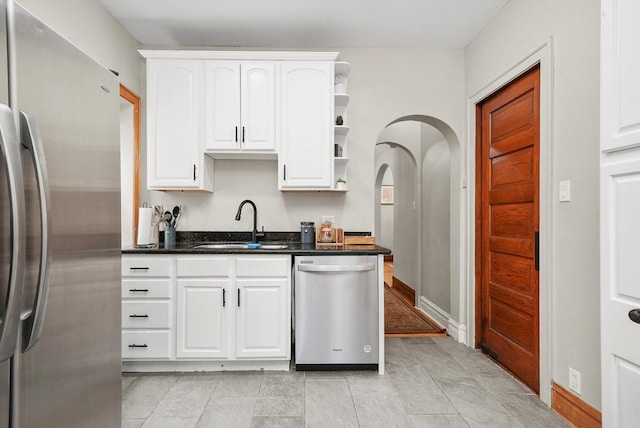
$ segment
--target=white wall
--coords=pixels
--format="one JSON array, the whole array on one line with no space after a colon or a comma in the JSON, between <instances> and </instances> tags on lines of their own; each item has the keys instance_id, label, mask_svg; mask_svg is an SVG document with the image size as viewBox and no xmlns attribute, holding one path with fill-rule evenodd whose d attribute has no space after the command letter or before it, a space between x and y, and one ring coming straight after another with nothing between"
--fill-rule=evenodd
<instances>
[{"instance_id":1,"label":"white wall","mask_svg":"<svg viewBox=\"0 0 640 428\"><path fill-rule=\"evenodd\" d=\"M420 293L418 273L418 264L419 236L417 212L412 208L417 196L417 171L415 159L410 152L401 146L381 144L376 147L376 164L388 164L394 172L393 180L394 184L394 205L391 206L393 211L393 234L392 238L394 251L394 276L415 290L418 295ZM414 124L413 129L419 131L419 127ZM399 142L393 138L392 142ZM406 124L401 124L406 128Z\"/></svg>"},{"instance_id":2,"label":"white wall","mask_svg":"<svg viewBox=\"0 0 640 428\"><path fill-rule=\"evenodd\" d=\"M350 161L348 165L349 191L345 194L311 193L282 193L277 190L277 164L272 161L215 161L215 193L201 194L154 192L146 190L146 176L142 176L142 201L165 204L165 208L181 202L186 207L178 230L250 230L251 216L244 216L240 222L234 221L235 210L242 200L248 198L256 202L259 215L258 225L264 225L266 230L299 230L300 221L314 221L319 224L321 215L334 215L338 227L359 231L374 231L374 148L378 135L392 121L400 117L413 114L423 114L437 117L448 123L460 137L464 134L464 54L462 50L403 49L327 49L341 52L340 59L351 63L352 70L348 83L350 98L347 115L350 128L348 139L348 150ZM143 156L143 174L146 169Z\"/></svg>"},{"instance_id":3,"label":"white wall","mask_svg":"<svg viewBox=\"0 0 640 428\"><path fill-rule=\"evenodd\" d=\"M379 245L389 249L393 252L394 218L393 212L394 208L394 204L379 204L380 216L380 232L376 234L376 243ZM383 176L381 184L385 186L394 186L393 172L391 168L387 168Z\"/></svg>"},{"instance_id":4,"label":"white wall","mask_svg":"<svg viewBox=\"0 0 640 428\"><path fill-rule=\"evenodd\" d=\"M451 312L450 292L451 286L457 287L459 285L450 283L450 174L450 150L446 141L442 140L429 146L421 166L422 194L422 281L421 289L423 296L438 307L447 313Z\"/></svg>"},{"instance_id":5,"label":"white wall","mask_svg":"<svg viewBox=\"0 0 640 428\"><path fill-rule=\"evenodd\" d=\"M98 0L15 0L20 4L39 18L106 68L118 71L120 75L120 81L132 91L137 94L141 95L141 81L142 63L137 53L140 45L102 5Z\"/></svg>"},{"instance_id":6,"label":"white wall","mask_svg":"<svg viewBox=\"0 0 640 428\"><path fill-rule=\"evenodd\" d=\"M554 196L559 180L572 180L572 202L565 203L552 202L553 257L552 266L552 377L555 382L568 389L568 371L571 366L582 373L582 399L594 407L600 409L599 270L599 184L598 179L599 127L599 48L600 2L596 0L554 0L520 1L513 0L508 3L495 18L466 49L466 97L472 96L526 56L539 44L553 36L553 91L552 100L553 176Z\"/></svg>"}]
</instances>

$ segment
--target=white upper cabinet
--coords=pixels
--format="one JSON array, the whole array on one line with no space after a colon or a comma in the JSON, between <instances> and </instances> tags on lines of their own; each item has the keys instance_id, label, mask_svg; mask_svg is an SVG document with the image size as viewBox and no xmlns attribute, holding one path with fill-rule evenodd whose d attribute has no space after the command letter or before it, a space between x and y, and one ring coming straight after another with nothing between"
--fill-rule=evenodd
<instances>
[{"instance_id":1,"label":"white upper cabinet","mask_svg":"<svg viewBox=\"0 0 640 428\"><path fill-rule=\"evenodd\" d=\"M336 124L336 114L346 119L346 107L349 98L343 90L334 93L334 82L346 79L350 68L347 63L335 62L337 52L309 52L141 50L141 55L147 59L147 152L148 188L154 190L196 190L213 191L213 158L228 159L241 158L278 159L278 189L285 191L335 191L337 178L346 178L346 134L349 126Z\"/></svg>"},{"instance_id":2,"label":"white upper cabinet","mask_svg":"<svg viewBox=\"0 0 640 428\"><path fill-rule=\"evenodd\" d=\"M279 156L279 189L284 190L331 190L333 177L333 150L334 134L333 130L334 116L333 83L334 79L333 62L323 61L288 61L282 63L280 78L280 95L281 109L280 113L281 135L281 144Z\"/></svg>"},{"instance_id":3,"label":"white upper cabinet","mask_svg":"<svg viewBox=\"0 0 640 428\"><path fill-rule=\"evenodd\" d=\"M183 59L159 60L149 59L147 63L147 136L148 140L147 149L148 188L155 190L213 190L212 161L205 159L203 152L203 130L201 114L202 92L204 73L203 65L200 61Z\"/></svg>"},{"instance_id":4,"label":"white upper cabinet","mask_svg":"<svg viewBox=\"0 0 640 428\"><path fill-rule=\"evenodd\" d=\"M205 114L206 131L205 136L207 153L215 157L217 153L222 157L231 153L276 155L276 99L275 95L276 69L275 63L266 61L242 62L205 60L206 89Z\"/></svg>"}]
</instances>

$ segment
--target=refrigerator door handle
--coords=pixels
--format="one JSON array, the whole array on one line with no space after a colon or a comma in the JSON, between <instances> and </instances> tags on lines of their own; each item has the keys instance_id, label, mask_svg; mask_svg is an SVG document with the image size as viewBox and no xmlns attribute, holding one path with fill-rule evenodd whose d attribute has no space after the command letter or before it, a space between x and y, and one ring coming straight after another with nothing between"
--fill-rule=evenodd
<instances>
[{"instance_id":1,"label":"refrigerator door handle","mask_svg":"<svg viewBox=\"0 0 640 428\"><path fill-rule=\"evenodd\" d=\"M6 105L0 105L0 143L3 160L5 165L9 191L9 201L11 232L11 264L9 274L8 288L3 290L4 284L0 285L3 298L0 302L5 304L0 309L0 362L10 358L16 348L20 319L25 261L25 247L26 239L24 187L22 172L22 163L19 142L12 111Z\"/></svg>"},{"instance_id":2,"label":"refrigerator door handle","mask_svg":"<svg viewBox=\"0 0 640 428\"><path fill-rule=\"evenodd\" d=\"M49 280L51 261L51 211L49 183L43 144L37 126L32 118L27 113L20 111L20 117L21 137L23 146L30 151L34 166L40 203L41 229L41 256L36 293L31 314L24 320L23 333L23 352L27 351L33 347L41 336L44 320L49 289Z\"/></svg>"},{"instance_id":3,"label":"refrigerator door handle","mask_svg":"<svg viewBox=\"0 0 640 428\"><path fill-rule=\"evenodd\" d=\"M355 272L370 271L375 269L377 267L373 264L349 265L306 265L298 264L298 271L311 272Z\"/></svg>"}]
</instances>

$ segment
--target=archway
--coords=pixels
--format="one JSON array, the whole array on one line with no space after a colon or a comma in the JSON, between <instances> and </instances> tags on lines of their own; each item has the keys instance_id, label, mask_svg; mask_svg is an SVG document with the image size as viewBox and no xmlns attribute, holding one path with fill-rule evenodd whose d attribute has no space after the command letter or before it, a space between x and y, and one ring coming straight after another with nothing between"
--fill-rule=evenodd
<instances>
[{"instance_id":1,"label":"archway","mask_svg":"<svg viewBox=\"0 0 640 428\"><path fill-rule=\"evenodd\" d=\"M393 120L380 133L376 143L375 160L375 215L376 236L380 235L380 189L385 172L389 169L393 171L396 202L404 195L403 206L394 206L394 269L404 282L409 282L416 290L415 305L448 330L450 335L463 342L466 334L465 323L466 308L460 297L461 278L460 263L462 256L460 210L462 181L461 176L460 143L452 128L440 119L423 115L410 115ZM388 153L408 153L413 160L414 171L407 171L407 165L401 166L394 163L397 156ZM409 193L414 198L407 202Z\"/></svg>"}]
</instances>

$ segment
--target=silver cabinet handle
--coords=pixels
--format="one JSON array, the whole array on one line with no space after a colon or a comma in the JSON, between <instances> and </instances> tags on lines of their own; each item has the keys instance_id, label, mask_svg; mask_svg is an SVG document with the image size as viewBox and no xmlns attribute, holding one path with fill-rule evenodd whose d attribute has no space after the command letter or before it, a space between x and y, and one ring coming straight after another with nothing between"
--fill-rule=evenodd
<instances>
[{"instance_id":1,"label":"silver cabinet handle","mask_svg":"<svg viewBox=\"0 0 640 428\"><path fill-rule=\"evenodd\" d=\"M49 278L51 262L51 202L47 168L44 153L44 147L37 127L32 118L26 112L20 112L21 139L23 146L30 151L34 166L40 203L41 229L41 256L36 293L31 314L24 320L23 335L23 353L32 348L40 338L44 323L49 286Z\"/></svg>"},{"instance_id":2,"label":"silver cabinet handle","mask_svg":"<svg viewBox=\"0 0 640 428\"><path fill-rule=\"evenodd\" d=\"M5 166L9 193L9 207L11 214L10 226L11 230L10 242L11 248L11 263L8 284L0 284L0 362L8 359L14 352L17 342L21 311L23 283L25 264L26 231L25 222L25 206L22 164L19 142L12 111L6 105L0 105L0 148ZM7 218L2 220L7 222Z\"/></svg>"},{"instance_id":3,"label":"silver cabinet handle","mask_svg":"<svg viewBox=\"0 0 640 428\"><path fill-rule=\"evenodd\" d=\"M375 270L375 264L349 265L304 265L300 264L298 267L298 271L309 272L353 272L370 271Z\"/></svg>"}]
</instances>

